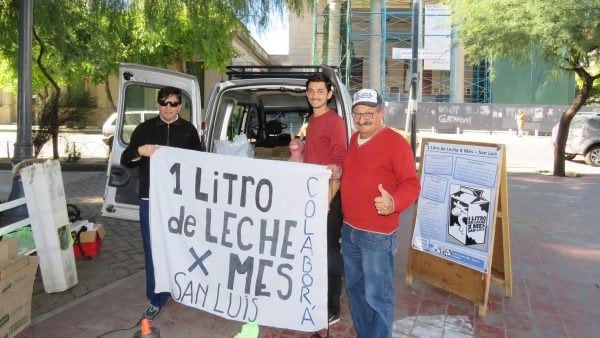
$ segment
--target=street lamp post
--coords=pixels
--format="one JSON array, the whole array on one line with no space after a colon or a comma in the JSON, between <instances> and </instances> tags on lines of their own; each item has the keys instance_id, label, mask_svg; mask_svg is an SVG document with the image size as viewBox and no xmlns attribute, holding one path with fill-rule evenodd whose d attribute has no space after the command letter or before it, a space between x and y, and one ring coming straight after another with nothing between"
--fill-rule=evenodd
<instances>
[{"instance_id":1,"label":"street lamp post","mask_svg":"<svg viewBox=\"0 0 600 338\"><path fill-rule=\"evenodd\" d=\"M419 6L420 8L419 0L413 0L412 7L412 22L411 26L412 32L412 37L411 42L412 46L411 67L411 81L409 109L410 133L410 143L414 155L416 158L416 116L417 102L418 80L418 55L419 43L418 39L419 35L418 33L419 27Z\"/></svg>"},{"instance_id":2,"label":"street lamp post","mask_svg":"<svg viewBox=\"0 0 600 338\"><path fill-rule=\"evenodd\" d=\"M32 136L32 43L33 9L33 0L21 0L19 7L20 20L19 43L19 63L18 86L18 103L17 126L17 139L14 148L13 165L22 161L33 157Z\"/></svg>"},{"instance_id":3,"label":"street lamp post","mask_svg":"<svg viewBox=\"0 0 600 338\"><path fill-rule=\"evenodd\" d=\"M12 161L14 166L23 161L32 158L32 111L32 36L33 14L33 0L21 0L19 7L19 62L18 85L17 139L14 148L14 155ZM8 197L9 201L15 200L24 196L23 186L19 173L13 175L11 191ZM5 211L3 217L22 217L28 214L25 204L21 206Z\"/></svg>"}]
</instances>

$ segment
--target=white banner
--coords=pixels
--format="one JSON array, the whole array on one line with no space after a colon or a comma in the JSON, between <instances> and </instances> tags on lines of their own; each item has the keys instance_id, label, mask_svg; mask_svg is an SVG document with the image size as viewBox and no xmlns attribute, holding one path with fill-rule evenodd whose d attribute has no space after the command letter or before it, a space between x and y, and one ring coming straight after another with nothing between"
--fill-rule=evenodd
<instances>
[{"instance_id":1,"label":"white banner","mask_svg":"<svg viewBox=\"0 0 600 338\"><path fill-rule=\"evenodd\" d=\"M450 70L451 44L450 10L449 6L441 5L425 4L424 27L424 49L427 50L439 51L439 57L433 58L425 58L423 68L429 70Z\"/></svg>"},{"instance_id":2,"label":"white banner","mask_svg":"<svg viewBox=\"0 0 600 338\"><path fill-rule=\"evenodd\" d=\"M170 292L174 300L228 319L308 332L317 331L327 326L327 268L326 227L329 170L322 166L281 161L261 160L185 150L162 146L151 158L150 212L150 228L157 292Z\"/></svg>"},{"instance_id":3,"label":"white banner","mask_svg":"<svg viewBox=\"0 0 600 338\"><path fill-rule=\"evenodd\" d=\"M424 49L419 49L417 58L425 60L443 60L449 57L449 50L447 49L428 50ZM392 59L412 59L412 48L392 48Z\"/></svg>"},{"instance_id":4,"label":"white banner","mask_svg":"<svg viewBox=\"0 0 600 338\"><path fill-rule=\"evenodd\" d=\"M417 58L424 61L423 68L427 70L450 70L451 50L451 30L449 18L450 16L450 11L448 6L425 4L423 48L419 48ZM412 48L392 48L392 59L412 59Z\"/></svg>"}]
</instances>

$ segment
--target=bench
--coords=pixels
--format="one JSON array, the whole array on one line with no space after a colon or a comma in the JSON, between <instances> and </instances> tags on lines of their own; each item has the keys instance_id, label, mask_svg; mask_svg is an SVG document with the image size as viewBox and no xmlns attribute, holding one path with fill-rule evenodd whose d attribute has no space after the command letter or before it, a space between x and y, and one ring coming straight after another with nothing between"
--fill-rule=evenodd
<instances>
[{"instance_id":1,"label":"bench","mask_svg":"<svg viewBox=\"0 0 600 338\"><path fill-rule=\"evenodd\" d=\"M18 219L15 222L4 225L0 227L0 238L5 235L30 225L31 224L29 216L23 216L23 219L14 218ZM17 207L26 206L26 200L25 196L20 198L6 202L0 204L0 213ZM29 255L36 252L35 248L23 253L20 253L20 255Z\"/></svg>"}]
</instances>

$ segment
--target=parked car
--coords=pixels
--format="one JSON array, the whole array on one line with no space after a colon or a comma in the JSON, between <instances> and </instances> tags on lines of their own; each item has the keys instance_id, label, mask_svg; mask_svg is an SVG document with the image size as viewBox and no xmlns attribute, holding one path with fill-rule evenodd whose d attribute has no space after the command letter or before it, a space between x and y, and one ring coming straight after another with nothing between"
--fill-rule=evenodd
<instances>
[{"instance_id":1,"label":"parked car","mask_svg":"<svg viewBox=\"0 0 600 338\"><path fill-rule=\"evenodd\" d=\"M243 66L229 67L229 79L216 84L212 89L202 114L201 109L199 82L195 76L168 70L132 64L120 64L119 100L113 148L108 163L108 177L102 212L104 216L138 220L137 169L131 170L119 164L121 154L129 142L128 136L137 124L122 123L132 111L147 111L155 108L156 92L163 86L179 87L183 93L183 102L180 117L189 121L198 128L205 151L217 152L219 147L214 146L222 141L232 141L242 133L252 145L255 158L288 160L289 154L288 146L292 133L297 134L311 112L305 93L306 78L317 72L323 72L331 78L334 86L332 99L329 105L344 119L348 142L354 125L351 116L351 97L334 68L315 66L288 67L284 66L270 67Z\"/></svg>"},{"instance_id":2,"label":"parked car","mask_svg":"<svg viewBox=\"0 0 600 338\"><path fill-rule=\"evenodd\" d=\"M594 166L600 166L600 113L581 112L574 116L570 124L568 136L565 148L565 159L572 160L578 155L584 156L585 163ZM552 139L554 144L557 136L558 124L552 129Z\"/></svg>"},{"instance_id":3,"label":"parked car","mask_svg":"<svg viewBox=\"0 0 600 338\"><path fill-rule=\"evenodd\" d=\"M151 111L147 110L142 111L130 111L126 112L123 129L122 135L124 139L128 141L133 131L138 124L144 121L152 118L158 115L158 111L156 110ZM102 129L103 138L103 142L108 145L112 151L113 140L117 124L117 118L118 114L114 111L107 119L104 123Z\"/></svg>"}]
</instances>

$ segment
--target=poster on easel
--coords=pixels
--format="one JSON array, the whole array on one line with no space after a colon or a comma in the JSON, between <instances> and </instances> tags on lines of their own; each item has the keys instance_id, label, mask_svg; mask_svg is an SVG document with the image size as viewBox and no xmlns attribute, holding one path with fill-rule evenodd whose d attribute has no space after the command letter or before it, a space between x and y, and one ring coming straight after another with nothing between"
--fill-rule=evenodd
<instances>
[{"instance_id":1,"label":"poster on easel","mask_svg":"<svg viewBox=\"0 0 600 338\"><path fill-rule=\"evenodd\" d=\"M425 144L421 173L421 182L422 190L418 205L412 244L414 249L429 253L482 272L488 271L490 244L495 214L494 209L501 157L500 149L479 145L430 142Z\"/></svg>"},{"instance_id":2,"label":"poster on easel","mask_svg":"<svg viewBox=\"0 0 600 338\"><path fill-rule=\"evenodd\" d=\"M512 273L511 262L506 159L506 147L501 144L435 139L423 139L420 160L421 191L417 204L411 236L411 245L408 250L407 283L412 285L412 278L416 277L476 303L481 317L486 314L491 279L504 284L506 297L512 296Z\"/></svg>"}]
</instances>

